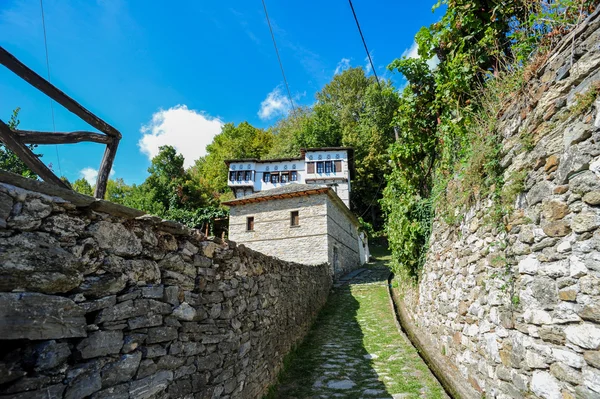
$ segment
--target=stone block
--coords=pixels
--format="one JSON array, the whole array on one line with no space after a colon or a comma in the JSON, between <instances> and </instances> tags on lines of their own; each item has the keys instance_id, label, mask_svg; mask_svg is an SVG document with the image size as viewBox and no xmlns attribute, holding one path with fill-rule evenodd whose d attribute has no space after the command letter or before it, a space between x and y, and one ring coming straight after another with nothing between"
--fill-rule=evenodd
<instances>
[{"instance_id":1,"label":"stone block","mask_svg":"<svg viewBox=\"0 0 600 399\"><path fill-rule=\"evenodd\" d=\"M573 218L571 225L572 229L577 233L583 233L597 229L600 225L600 217L597 213L593 212L582 212Z\"/></svg>"},{"instance_id":2,"label":"stone block","mask_svg":"<svg viewBox=\"0 0 600 399\"><path fill-rule=\"evenodd\" d=\"M123 339L123 335L122 331L96 331L82 341L77 345L77 349L80 353L83 359L87 359L112 354L116 354L120 352L124 342Z\"/></svg>"},{"instance_id":3,"label":"stone block","mask_svg":"<svg viewBox=\"0 0 600 399\"><path fill-rule=\"evenodd\" d=\"M563 219L570 212L568 206L565 202L558 200L553 199L548 201L543 201L542 210L541 214L544 219L550 221L555 221Z\"/></svg>"},{"instance_id":4,"label":"stone block","mask_svg":"<svg viewBox=\"0 0 600 399\"><path fill-rule=\"evenodd\" d=\"M64 342L58 343L54 340L51 340L40 343L33 348L34 354L34 367L36 371L42 371L55 368L65 363L71 354L71 350L68 343Z\"/></svg>"},{"instance_id":5,"label":"stone block","mask_svg":"<svg viewBox=\"0 0 600 399\"><path fill-rule=\"evenodd\" d=\"M142 246L141 242L133 232L127 229L121 223L113 223L105 221L100 221L89 226L88 230L96 240L101 248L109 252L119 256L132 256L139 255L142 250Z\"/></svg>"},{"instance_id":6,"label":"stone block","mask_svg":"<svg viewBox=\"0 0 600 399\"><path fill-rule=\"evenodd\" d=\"M162 370L148 377L138 380L132 381L130 385L130 399L144 399L156 397L160 393L166 390L169 384L173 379L173 372L168 370Z\"/></svg>"},{"instance_id":7,"label":"stone block","mask_svg":"<svg viewBox=\"0 0 600 399\"><path fill-rule=\"evenodd\" d=\"M579 346L584 349L590 349L595 350L600 348L600 328L588 323L583 323L576 325L570 325L565 328L565 332L567 340L574 344Z\"/></svg>"},{"instance_id":8,"label":"stone block","mask_svg":"<svg viewBox=\"0 0 600 399\"><path fill-rule=\"evenodd\" d=\"M148 330L148 337L146 343L150 344L168 341L174 340L178 338L177 328L173 327L155 327Z\"/></svg>"},{"instance_id":9,"label":"stone block","mask_svg":"<svg viewBox=\"0 0 600 399\"><path fill-rule=\"evenodd\" d=\"M549 399L562 399L560 385L557 379L549 373L544 371L537 371L533 373L531 381L531 390L537 395L542 398Z\"/></svg>"},{"instance_id":10,"label":"stone block","mask_svg":"<svg viewBox=\"0 0 600 399\"><path fill-rule=\"evenodd\" d=\"M27 232L6 238L0 237L0 275L0 291L23 290L51 294L71 291L81 283L83 267L80 261L71 253L60 247L56 240L45 233Z\"/></svg>"},{"instance_id":11,"label":"stone block","mask_svg":"<svg viewBox=\"0 0 600 399\"><path fill-rule=\"evenodd\" d=\"M550 237L562 237L567 235L571 232L571 228L569 222L562 220L546 223L543 228L543 232Z\"/></svg>"},{"instance_id":12,"label":"stone block","mask_svg":"<svg viewBox=\"0 0 600 399\"><path fill-rule=\"evenodd\" d=\"M550 370L551 374L559 380L563 381L577 385L582 382L582 376L580 372L563 364L559 362L551 364Z\"/></svg>"},{"instance_id":13,"label":"stone block","mask_svg":"<svg viewBox=\"0 0 600 399\"><path fill-rule=\"evenodd\" d=\"M584 352L584 358L587 364L588 364L593 367L600 369L600 351L588 351Z\"/></svg>"},{"instance_id":14,"label":"stone block","mask_svg":"<svg viewBox=\"0 0 600 399\"><path fill-rule=\"evenodd\" d=\"M74 369L71 369L69 374L74 376L68 383L64 395L64 399L78 399L87 397L101 389L102 385L101 376L96 363L92 362L78 366Z\"/></svg>"},{"instance_id":15,"label":"stone block","mask_svg":"<svg viewBox=\"0 0 600 399\"><path fill-rule=\"evenodd\" d=\"M139 367L142 355L141 350L130 354L122 355L118 361L110 363L104 366L101 373L102 385L103 387L107 387L131 380L135 375Z\"/></svg>"},{"instance_id":16,"label":"stone block","mask_svg":"<svg viewBox=\"0 0 600 399\"><path fill-rule=\"evenodd\" d=\"M34 293L0 293L0 337L6 340L23 339L38 340L83 337L87 336L86 329L86 322L83 309L73 301L67 298Z\"/></svg>"}]
</instances>

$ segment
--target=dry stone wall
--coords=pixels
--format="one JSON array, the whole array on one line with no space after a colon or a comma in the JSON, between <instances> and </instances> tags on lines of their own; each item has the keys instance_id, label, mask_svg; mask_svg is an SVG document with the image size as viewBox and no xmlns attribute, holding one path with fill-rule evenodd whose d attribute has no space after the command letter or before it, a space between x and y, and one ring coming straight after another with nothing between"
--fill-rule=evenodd
<instances>
[{"instance_id":1,"label":"dry stone wall","mask_svg":"<svg viewBox=\"0 0 600 399\"><path fill-rule=\"evenodd\" d=\"M281 261L234 244L208 240L199 232L152 216L139 216L139 212L57 189L37 182L25 181L3 172L1 177L13 184L0 183L0 398L259 398L274 380L289 349L304 336L327 297L331 283L327 265L309 266ZM59 197L40 192L58 192ZM38 189L31 191L14 185Z\"/></svg>"},{"instance_id":2,"label":"dry stone wall","mask_svg":"<svg viewBox=\"0 0 600 399\"><path fill-rule=\"evenodd\" d=\"M451 227L438 218L434 224L427 259L416 294L407 293L405 301L422 334L433 343L438 354L459 371L466 380L486 398L544 398L549 399L600 398L600 100L581 109L584 94L600 83L600 18L597 12L573 37L569 37L530 80L525 93L510 104L498 122L499 130L503 135L505 180L510 183L525 171L524 190L517 198L514 215L505 221L508 233L500 233L487 221L494 205L489 201L482 201L464 213L461 225Z\"/></svg>"}]
</instances>

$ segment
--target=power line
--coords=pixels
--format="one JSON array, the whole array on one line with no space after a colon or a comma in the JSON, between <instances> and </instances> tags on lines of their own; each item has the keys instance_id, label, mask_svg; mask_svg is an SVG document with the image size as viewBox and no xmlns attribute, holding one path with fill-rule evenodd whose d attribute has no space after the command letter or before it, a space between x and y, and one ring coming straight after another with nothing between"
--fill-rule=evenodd
<instances>
[{"instance_id":1,"label":"power line","mask_svg":"<svg viewBox=\"0 0 600 399\"><path fill-rule=\"evenodd\" d=\"M42 19L44 39L45 52L47 69L48 82L51 82L50 75L50 70L48 50L46 29L44 12L43 1L44 0L40 0L41 13ZM51 98L50 100L51 114L52 118L53 132L56 133L55 120L53 104L53 100ZM59 153L58 145L55 145L56 154L59 172L62 177L62 172Z\"/></svg>"},{"instance_id":2,"label":"power line","mask_svg":"<svg viewBox=\"0 0 600 399\"><path fill-rule=\"evenodd\" d=\"M262 0L262 2L266 18L269 28L272 39L275 49L276 54L277 56L281 71L284 81L294 116L296 116L296 112L291 93L286 77L281 59L275 39L273 31L268 14L266 6L265 0Z\"/></svg>"},{"instance_id":3,"label":"power line","mask_svg":"<svg viewBox=\"0 0 600 399\"><path fill-rule=\"evenodd\" d=\"M373 73L381 94L382 90L381 85L377 75L375 67L373 63L372 58L367 45L354 8L353 5L352 0L348 0L357 27L365 50ZM371 209L380 193L383 184L385 180L382 179L374 195L367 208L363 212L360 217L362 217ZM397 129L398 128L394 127L394 131L397 141L398 139L398 134Z\"/></svg>"},{"instance_id":4,"label":"power line","mask_svg":"<svg viewBox=\"0 0 600 399\"><path fill-rule=\"evenodd\" d=\"M352 0L349 0L349 4L351 8L357 27L360 35L371 66L373 73L375 77L380 90L381 90L381 86L375 68L363 34L356 14L353 5Z\"/></svg>"}]
</instances>

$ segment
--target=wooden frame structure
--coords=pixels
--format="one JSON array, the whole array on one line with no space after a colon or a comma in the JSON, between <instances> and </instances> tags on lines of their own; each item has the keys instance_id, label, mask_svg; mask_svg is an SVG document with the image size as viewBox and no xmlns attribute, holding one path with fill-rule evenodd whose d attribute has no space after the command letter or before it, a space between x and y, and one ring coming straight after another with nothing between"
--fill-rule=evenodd
<instances>
[{"instance_id":1,"label":"wooden frame structure","mask_svg":"<svg viewBox=\"0 0 600 399\"><path fill-rule=\"evenodd\" d=\"M58 177L28 148L25 144L70 144L82 142L92 142L106 144L106 149L99 169L94 196L103 200L105 193L109 175L115 158L119 142L122 137L121 133L113 127L98 117L22 63L0 45L0 63L24 80L42 92L90 125L103 133L80 131L64 133L16 130L11 130L6 123L0 119L0 140L11 150L35 173L42 179L68 189L66 184Z\"/></svg>"}]
</instances>

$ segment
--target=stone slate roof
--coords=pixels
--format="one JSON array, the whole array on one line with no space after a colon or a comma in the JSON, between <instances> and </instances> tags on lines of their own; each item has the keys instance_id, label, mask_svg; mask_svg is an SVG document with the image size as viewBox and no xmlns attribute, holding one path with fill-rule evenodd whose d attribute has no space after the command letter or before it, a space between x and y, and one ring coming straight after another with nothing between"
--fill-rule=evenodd
<instances>
[{"instance_id":1,"label":"stone slate roof","mask_svg":"<svg viewBox=\"0 0 600 399\"><path fill-rule=\"evenodd\" d=\"M358 226L360 225L359 221L346 205L330 187L314 184L308 184L292 183L276 188L262 191L246 196L221 203L227 206L245 205L244 204L281 199L317 194L327 194L348 217Z\"/></svg>"}]
</instances>

